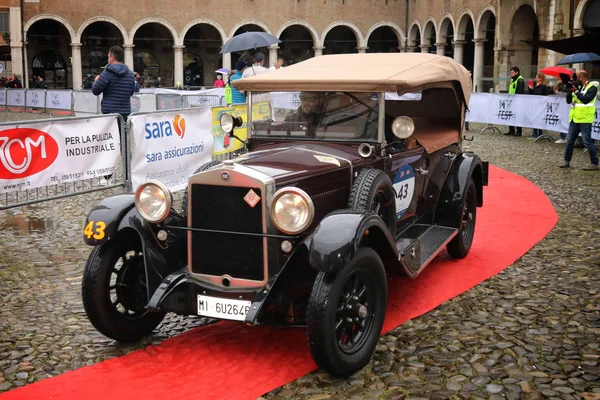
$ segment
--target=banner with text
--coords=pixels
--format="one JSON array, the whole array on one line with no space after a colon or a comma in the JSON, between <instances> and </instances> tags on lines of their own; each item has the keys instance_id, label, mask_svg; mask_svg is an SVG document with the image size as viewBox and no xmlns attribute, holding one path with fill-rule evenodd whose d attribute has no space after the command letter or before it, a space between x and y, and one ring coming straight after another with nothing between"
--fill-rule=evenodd
<instances>
[{"instance_id":1,"label":"banner with text","mask_svg":"<svg viewBox=\"0 0 600 400\"><path fill-rule=\"evenodd\" d=\"M517 126L558 132L568 132L570 105L566 103L565 94L553 96L520 95L472 93L469 104L469 111L467 115L467 122ZM594 139L600 140L600 100L596 105L596 119L592 127L592 135Z\"/></svg>"},{"instance_id":2,"label":"banner with text","mask_svg":"<svg viewBox=\"0 0 600 400\"><path fill-rule=\"evenodd\" d=\"M120 151L120 138L116 116L106 116L92 119L58 120L51 122L29 123L10 126L0 126L0 193L19 191L113 174Z\"/></svg>"},{"instance_id":3,"label":"banner with text","mask_svg":"<svg viewBox=\"0 0 600 400\"><path fill-rule=\"evenodd\" d=\"M243 141L247 141L247 125L248 106L246 103L223 107L212 107L212 135L214 138L214 146L212 150L212 154L217 155L232 152L243 148L243 142L225 135L220 125L220 118L223 113L228 113L236 117L241 117L243 122L241 127L236 128L234 134ZM271 118L271 107L269 101L253 103L252 117L253 121L267 120Z\"/></svg>"},{"instance_id":4,"label":"banner with text","mask_svg":"<svg viewBox=\"0 0 600 400\"><path fill-rule=\"evenodd\" d=\"M166 112L130 115L134 143L131 162L132 182L134 190L143 183L151 179L158 180L164 184L173 192L185 189L189 178L199 167L211 160L211 151L213 144L213 137L211 133L211 108L197 108Z\"/></svg>"},{"instance_id":5,"label":"banner with text","mask_svg":"<svg viewBox=\"0 0 600 400\"><path fill-rule=\"evenodd\" d=\"M71 110L72 102L72 90L47 90L46 95L46 108L67 110Z\"/></svg>"}]
</instances>

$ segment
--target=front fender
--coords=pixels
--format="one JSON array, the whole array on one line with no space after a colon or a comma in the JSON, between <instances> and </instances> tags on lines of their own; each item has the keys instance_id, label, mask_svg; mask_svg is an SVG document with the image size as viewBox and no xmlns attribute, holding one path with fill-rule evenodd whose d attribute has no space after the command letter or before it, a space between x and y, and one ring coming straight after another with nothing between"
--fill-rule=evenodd
<instances>
[{"instance_id":1,"label":"front fender","mask_svg":"<svg viewBox=\"0 0 600 400\"><path fill-rule=\"evenodd\" d=\"M109 241L115 237L119 229L119 225L124 216L134 207L134 194L118 195L104 199L93 208L86 219L84 227L88 227L88 233L83 233L84 242L89 245L96 246Z\"/></svg>"},{"instance_id":2,"label":"front fender","mask_svg":"<svg viewBox=\"0 0 600 400\"><path fill-rule=\"evenodd\" d=\"M308 251L308 262L315 269L322 272L332 272L339 271L352 260L365 236L376 235L381 238L378 243L381 247L383 241L383 249L379 249L378 254L382 251L395 252L396 261L399 258L395 243L386 225L380 217L372 211L339 210L329 214L322 220L313 233L304 241Z\"/></svg>"},{"instance_id":3,"label":"front fender","mask_svg":"<svg viewBox=\"0 0 600 400\"><path fill-rule=\"evenodd\" d=\"M472 178L474 180L477 192L477 207L483 206L483 186L487 184L487 168L478 156L471 153L461 153L455 160L447 177L441 192L435 212L434 220L436 224L457 228L460 224L460 216L462 216L462 209L467 187Z\"/></svg>"}]
</instances>

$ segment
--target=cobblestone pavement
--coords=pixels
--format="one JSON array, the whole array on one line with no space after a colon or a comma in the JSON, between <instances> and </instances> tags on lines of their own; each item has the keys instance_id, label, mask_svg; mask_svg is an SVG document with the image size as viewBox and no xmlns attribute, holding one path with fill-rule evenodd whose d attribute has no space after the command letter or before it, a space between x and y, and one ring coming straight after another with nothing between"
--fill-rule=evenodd
<instances>
[{"instance_id":1,"label":"cobblestone pavement","mask_svg":"<svg viewBox=\"0 0 600 400\"><path fill-rule=\"evenodd\" d=\"M529 252L503 272L424 315L406 323L381 338L373 361L362 371L347 380L335 379L317 371L264 395L268 399L460 399L600 399L600 285L597 278L600 271L600 173L557 169L565 146L547 142L534 143L526 138L507 137L494 134L477 134L469 148L495 165L522 175L536 183L550 198L560 216L557 227ZM136 344L121 345L98 334L87 320L80 299L82 268L90 248L82 243L81 230L86 214L97 201L119 190L112 190L0 212L0 391L4 391L154 344L209 321L199 318L185 318L169 315L153 335ZM578 148L572 165L580 167L590 163L586 155ZM0 113L0 120L14 118L14 114ZM506 193L507 202L519 193Z\"/></svg>"}]
</instances>

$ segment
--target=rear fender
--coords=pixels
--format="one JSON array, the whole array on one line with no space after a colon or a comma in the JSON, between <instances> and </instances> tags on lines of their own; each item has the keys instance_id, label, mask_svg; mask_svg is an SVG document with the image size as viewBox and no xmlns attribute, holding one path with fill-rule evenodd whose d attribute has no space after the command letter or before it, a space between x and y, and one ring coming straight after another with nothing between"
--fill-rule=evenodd
<instances>
[{"instance_id":1,"label":"rear fender","mask_svg":"<svg viewBox=\"0 0 600 400\"><path fill-rule=\"evenodd\" d=\"M483 206L483 186L487 184L487 164L482 162L479 157L471 153L461 153L455 160L443 186L440 197L437 204L434 217L435 224L451 227L458 228L461 220L458 216L462 216L462 211L464 196L472 178L475 183L477 194L477 207Z\"/></svg>"},{"instance_id":2,"label":"rear fender","mask_svg":"<svg viewBox=\"0 0 600 400\"><path fill-rule=\"evenodd\" d=\"M395 241L382 219L372 211L339 210L327 215L320 223L313 233L304 241L308 252L308 261L312 268L322 272L333 272L341 270L353 259L359 247L366 242L374 242L373 247L385 261L392 258L398 260L398 252L396 248Z\"/></svg>"}]
</instances>

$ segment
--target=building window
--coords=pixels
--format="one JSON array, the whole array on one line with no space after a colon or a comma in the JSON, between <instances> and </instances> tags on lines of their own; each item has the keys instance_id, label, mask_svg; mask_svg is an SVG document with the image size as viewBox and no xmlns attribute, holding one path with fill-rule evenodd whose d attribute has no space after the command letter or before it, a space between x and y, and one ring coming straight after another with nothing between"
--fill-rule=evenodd
<instances>
[{"instance_id":1,"label":"building window","mask_svg":"<svg viewBox=\"0 0 600 400\"><path fill-rule=\"evenodd\" d=\"M9 13L5 12L0 12L0 33L9 32L10 32L9 23Z\"/></svg>"}]
</instances>

